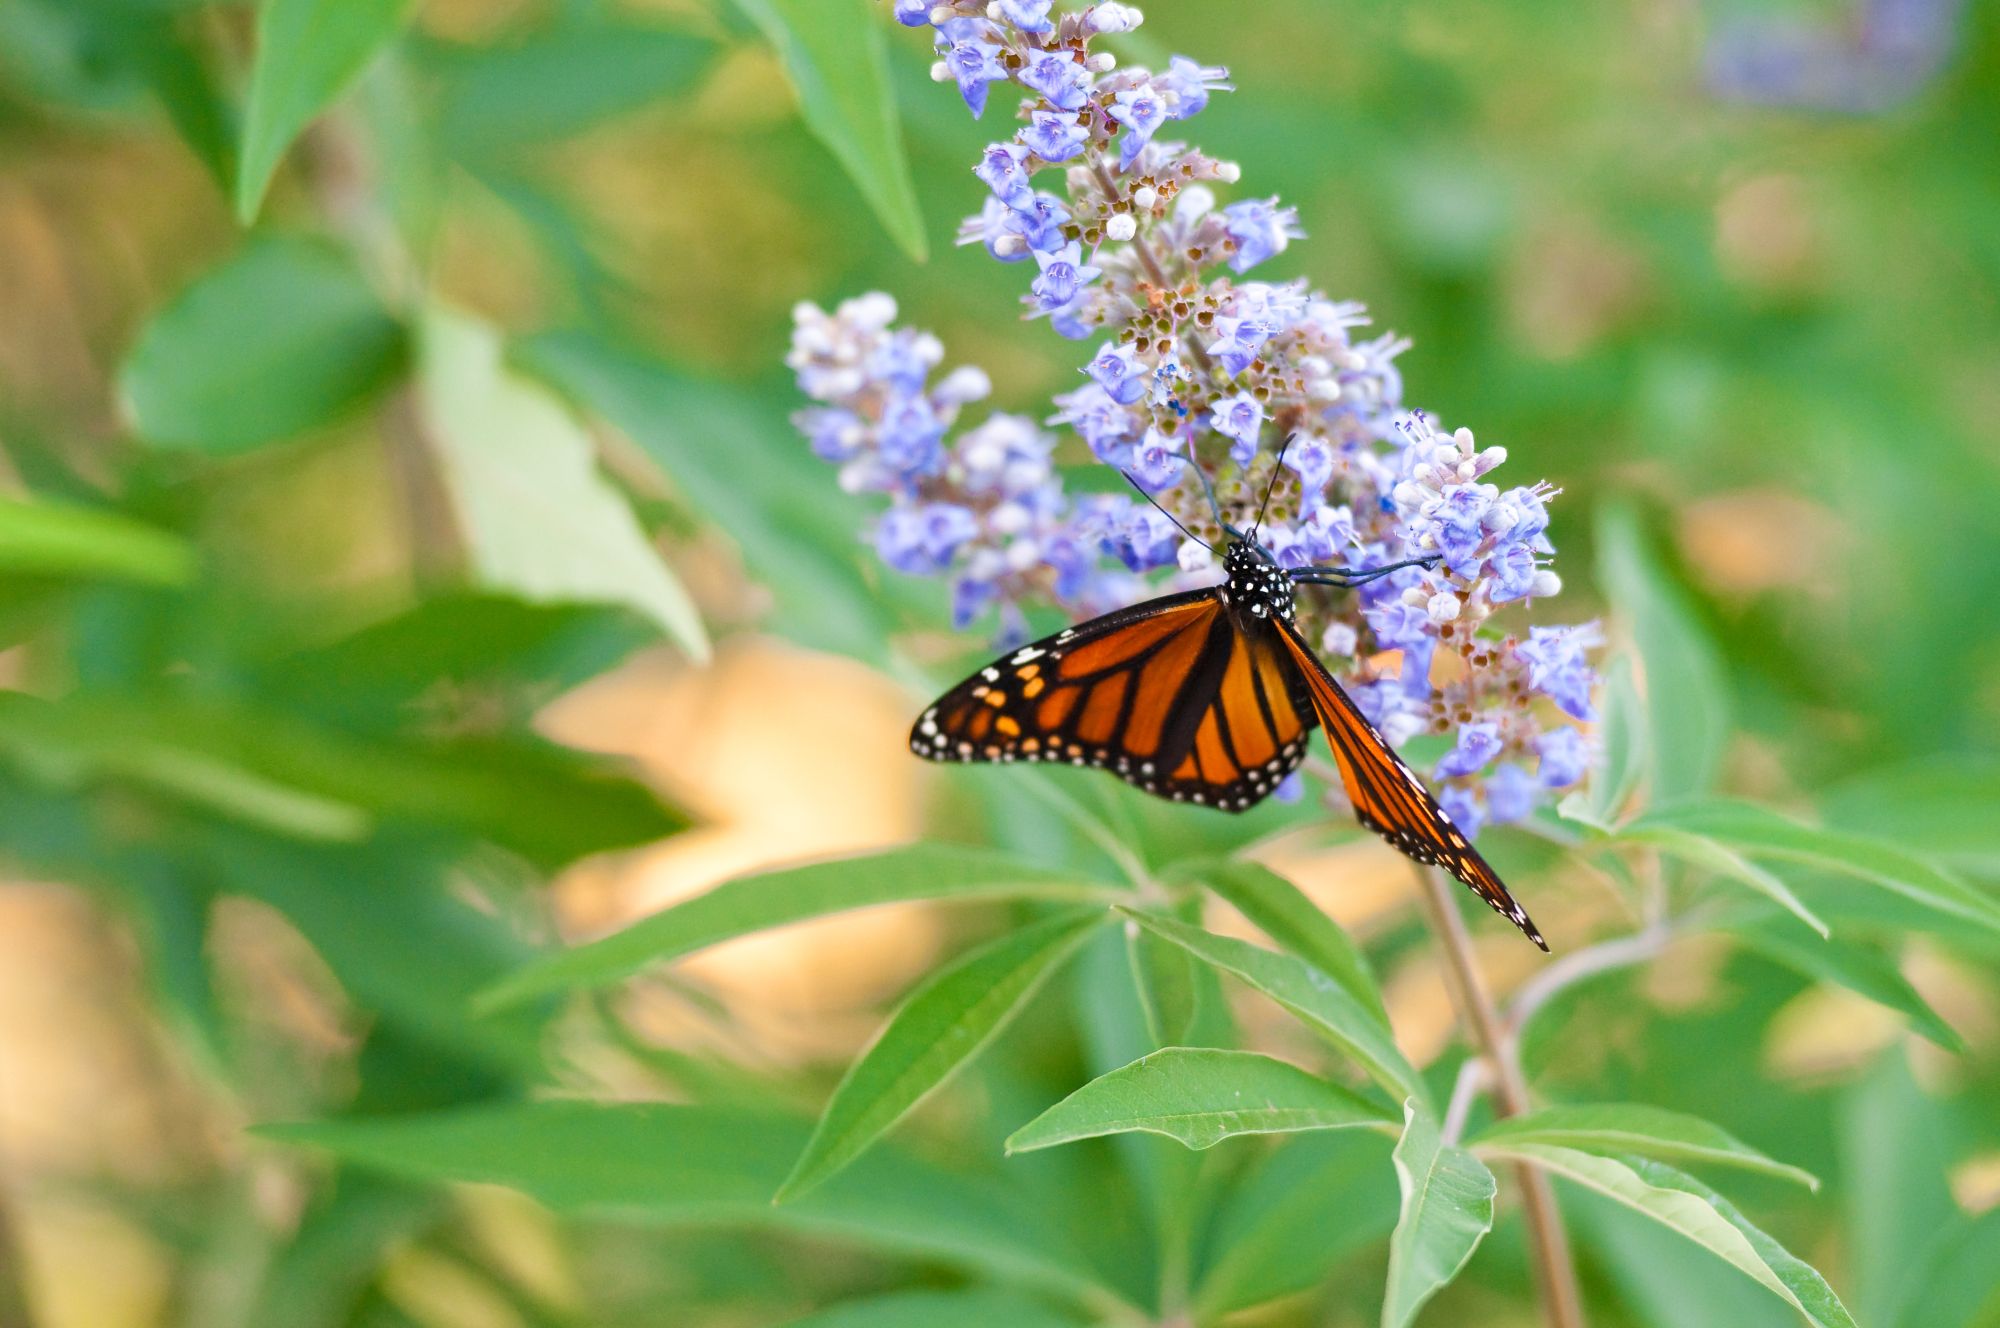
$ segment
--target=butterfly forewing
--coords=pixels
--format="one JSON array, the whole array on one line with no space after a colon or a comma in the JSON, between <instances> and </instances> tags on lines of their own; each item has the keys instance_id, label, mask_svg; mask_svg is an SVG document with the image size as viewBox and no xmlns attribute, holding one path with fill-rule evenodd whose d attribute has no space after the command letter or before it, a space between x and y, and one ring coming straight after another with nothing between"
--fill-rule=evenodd
<instances>
[{"instance_id":1,"label":"butterfly forewing","mask_svg":"<svg viewBox=\"0 0 2000 1328\"><path fill-rule=\"evenodd\" d=\"M1304 681L1320 724L1325 728L1357 819L1417 862L1440 866L1459 879L1545 951L1549 948L1528 916L1496 874L1449 818L1418 777L1378 733L1289 622L1280 627L1287 654Z\"/></svg>"},{"instance_id":2,"label":"butterfly forewing","mask_svg":"<svg viewBox=\"0 0 2000 1328\"><path fill-rule=\"evenodd\" d=\"M1263 800L1302 761L1315 713L1272 632L1245 633L1235 624L1215 589L1172 595L1099 618L1022 647L973 674L920 716L911 734L912 751L933 760L976 762L1036 761L1099 767L1161 797L1239 812Z\"/></svg>"}]
</instances>

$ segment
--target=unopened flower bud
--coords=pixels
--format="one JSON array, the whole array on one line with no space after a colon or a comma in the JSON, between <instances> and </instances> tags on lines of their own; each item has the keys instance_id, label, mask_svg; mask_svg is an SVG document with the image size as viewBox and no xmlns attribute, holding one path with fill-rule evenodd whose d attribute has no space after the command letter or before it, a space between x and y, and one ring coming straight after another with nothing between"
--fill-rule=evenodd
<instances>
[{"instance_id":1,"label":"unopened flower bud","mask_svg":"<svg viewBox=\"0 0 2000 1328\"><path fill-rule=\"evenodd\" d=\"M1463 606L1458 596L1448 591L1443 591L1429 598L1425 606L1430 621L1437 624L1442 624L1454 621L1459 617Z\"/></svg>"},{"instance_id":2,"label":"unopened flower bud","mask_svg":"<svg viewBox=\"0 0 2000 1328\"><path fill-rule=\"evenodd\" d=\"M1129 241L1136 235L1137 225L1135 218L1127 212L1112 215L1105 224L1105 232L1108 238L1114 241Z\"/></svg>"}]
</instances>

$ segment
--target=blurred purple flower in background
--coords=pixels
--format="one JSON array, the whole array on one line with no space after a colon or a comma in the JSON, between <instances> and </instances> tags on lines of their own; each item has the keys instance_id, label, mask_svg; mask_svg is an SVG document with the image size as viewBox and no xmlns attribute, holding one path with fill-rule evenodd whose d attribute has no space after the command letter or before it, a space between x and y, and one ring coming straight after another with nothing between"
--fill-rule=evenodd
<instances>
[{"instance_id":1,"label":"blurred purple flower in background","mask_svg":"<svg viewBox=\"0 0 2000 1328\"><path fill-rule=\"evenodd\" d=\"M1132 495L1070 496L1050 462L1057 438L1022 416L995 414L949 441L962 406L987 395L985 375L961 368L932 383L944 351L929 335L895 327L895 303L880 293L849 300L832 313L801 304L788 363L815 406L797 416L815 454L839 466L842 486L891 496L874 538L883 562L903 573L949 578L956 626L997 610L1003 638L1024 630L1023 607L1051 603L1082 617L1161 591L1219 579L1208 548L1222 536L1195 470L1210 476L1227 520L1244 528L1271 489L1260 536L1282 564L1368 567L1439 553L1436 570L1405 569L1349 593L1301 589L1300 623L1348 673L1354 699L1392 742L1430 733L1449 740L1434 769L1440 801L1464 832L1528 816L1542 799L1584 777L1591 745L1566 719L1593 720L1590 651L1602 640L1594 625L1531 628L1525 640L1489 620L1502 606L1558 594L1544 484L1504 487L1488 479L1508 455L1407 406L1395 360L1411 343L1389 334L1354 340L1369 321L1360 304L1333 301L1299 281L1239 280L1303 238L1295 210L1270 197L1220 204L1213 189L1237 182L1240 168L1162 136L1229 88L1227 71L1176 55L1160 74L1091 49L1093 36L1136 29L1140 11L1114 3L1056 15L1048 3L956 1L897 5L898 19L935 30L938 81L956 84L978 115L994 82L1010 81L1024 93L1017 132L986 148L974 170L989 195L959 233L1005 263L1035 256L1025 307L1064 335L1091 343L1080 385L1057 396L1047 424L1071 429L1095 459L1126 472L1199 540Z\"/></svg>"},{"instance_id":2,"label":"blurred purple flower in background","mask_svg":"<svg viewBox=\"0 0 2000 1328\"><path fill-rule=\"evenodd\" d=\"M1872 115L1910 100L1943 71L1957 48L1963 20L1964 0L1855 0L1844 13L1738 14L1716 20L1704 55L1708 86L1721 98L1761 105Z\"/></svg>"}]
</instances>

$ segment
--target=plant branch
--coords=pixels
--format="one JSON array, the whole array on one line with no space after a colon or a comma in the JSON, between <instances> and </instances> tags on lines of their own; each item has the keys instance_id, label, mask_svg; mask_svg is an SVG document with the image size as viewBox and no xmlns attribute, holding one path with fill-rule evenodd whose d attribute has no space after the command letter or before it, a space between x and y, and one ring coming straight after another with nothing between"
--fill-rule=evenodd
<instances>
[{"instance_id":1,"label":"plant branch","mask_svg":"<svg viewBox=\"0 0 2000 1328\"><path fill-rule=\"evenodd\" d=\"M1453 996L1473 1043L1486 1063L1496 1116L1519 1115L1528 1109L1529 1098L1513 1040L1508 1034L1475 963L1470 938L1456 905L1451 881L1440 869L1419 869L1422 903L1445 952ZM1584 1328L1585 1323L1573 1259L1548 1177L1536 1167L1521 1163L1515 1169L1539 1295L1549 1328Z\"/></svg>"},{"instance_id":2,"label":"plant branch","mask_svg":"<svg viewBox=\"0 0 2000 1328\"><path fill-rule=\"evenodd\" d=\"M1147 242L1143 232L1135 232L1129 244L1154 286L1163 293L1172 291L1173 284ZM1117 180L1105 162L1101 153L1093 150L1092 163L1096 178L1108 202L1115 204L1122 197ZM1213 365L1206 352L1198 342L1189 340L1184 343L1191 357L1206 375L1213 376Z\"/></svg>"},{"instance_id":3,"label":"plant branch","mask_svg":"<svg viewBox=\"0 0 2000 1328\"><path fill-rule=\"evenodd\" d=\"M1675 933L1663 921L1649 923L1643 930L1575 951L1549 964L1519 989L1510 1004L1504 1030L1511 1058L1518 1060L1516 1050L1520 1036L1534 1016L1561 992L1600 973L1641 964L1661 954Z\"/></svg>"}]
</instances>

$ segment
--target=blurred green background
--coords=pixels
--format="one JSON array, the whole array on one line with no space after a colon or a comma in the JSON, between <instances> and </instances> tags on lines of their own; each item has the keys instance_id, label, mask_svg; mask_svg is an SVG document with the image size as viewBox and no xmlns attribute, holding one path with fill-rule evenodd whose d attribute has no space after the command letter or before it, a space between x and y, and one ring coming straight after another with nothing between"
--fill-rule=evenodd
<instances>
[{"instance_id":1,"label":"blurred green background","mask_svg":"<svg viewBox=\"0 0 2000 1328\"><path fill-rule=\"evenodd\" d=\"M175 0L0 0L0 842L16 882L0 888L0 1183L11 1214L1 1313L44 1325L779 1324L851 1293L939 1283L934 1268L719 1221L654 1232L549 1215L500 1191L442 1192L314 1168L241 1133L254 1121L408 1110L545 1087L593 1095L816 1104L881 1007L966 926L920 911L780 941L615 1004L478 1019L466 999L541 945L612 926L740 869L919 834L928 803L897 736L924 669L956 656L934 589L887 582L858 538L865 515L789 430L797 396L781 365L793 303L882 289L996 383L996 405L1035 414L1072 383L1082 350L1013 317L1024 276L951 239L984 192L969 168L1006 107L979 125L928 75L929 49L876 6L930 255L915 264L813 135L759 27L723 0L368 0L394 31L291 147L241 137L260 46L255 6ZM1299 209L1308 237L1275 262L1411 337L1407 396L1563 488L1553 533L1573 600L1617 616L1590 572L1599 512L1636 509L1727 676L1704 722L1727 720L1726 787L1928 852L1990 887L2000 874L2000 88L2000 6L1655 0L1619 5L1153 0L1129 59L1186 53L1234 72L1191 136ZM2000 1251L2000 1002L1991 949L1933 935L1900 952L1905 972L1969 1044L1955 1059L1772 965L1697 949L1602 991L1533 1056L1552 1081L1701 1111L1834 1181L1816 1201L1755 1191L1866 1323L2000 1323L1988 1286L1912 1289L1935 1234ZM1580 1204L1584 1272L1605 1324L1784 1323L1660 1235ZM992 1142L1079 1078L1073 1030L1042 1029L943 1118ZM1381 1258L1375 1229L1334 1250L1266 1249L1251 1324L1366 1322L1367 1294L1282 1299L1342 1257ZM1435 1321L1529 1322L1518 1232L1504 1228ZM1714 71L1786 31L1875 91L1856 106L1778 60L1746 85ZM1437 1024L1434 968L1405 967L1398 1032ZM1878 70L1864 62L1872 22L1932 35ZM253 226L242 225L245 155L276 169ZM1011 1162L1057 1194L1060 1162ZM1378 920L1395 968L1410 938Z\"/></svg>"}]
</instances>

